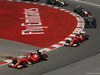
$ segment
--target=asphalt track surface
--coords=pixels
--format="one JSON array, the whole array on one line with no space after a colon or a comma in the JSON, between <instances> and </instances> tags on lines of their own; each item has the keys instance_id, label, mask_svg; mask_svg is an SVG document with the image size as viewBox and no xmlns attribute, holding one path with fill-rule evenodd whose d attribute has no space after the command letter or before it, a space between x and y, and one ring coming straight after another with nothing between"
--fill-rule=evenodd
<instances>
[{"instance_id":1,"label":"asphalt track surface","mask_svg":"<svg viewBox=\"0 0 100 75\"><path fill-rule=\"evenodd\" d=\"M13 41L9 40L7 40L0 38L0 54L4 55L13 56L14 57L19 56L25 54L26 54L33 51L34 50L40 49L41 48L37 47L25 44ZM6 51L6 52L5 53L5 51Z\"/></svg>"},{"instance_id":2,"label":"asphalt track surface","mask_svg":"<svg viewBox=\"0 0 100 75\"><path fill-rule=\"evenodd\" d=\"M100 15L99 16L100 11L99 10L100 8L97 8L93 6L81 3L72 2L70 1L65 1L69 3L69 6L67 7L63 7L63 8L71 10L73 10L74 6L79 5L83 6L86 9L91 11L95 18L96 16L97 20L97 24L98 24L96 29L93 28L89 29L91 28L87 29L83 29L90 35L90 39L81 44L82 45L76 48L72 47L73 48L69 47L62 47L60 48L55 50L48 53L47 53L49 57L49 60L44 62L41 62L33 65L29 65L29 67L19 70L7 67L7 65L1 66L0 69L0 75L13 75L11 74L20 75L40 75L50 71L52 71L59 68L66 66L81 60L94 55L100 52L99 45L100 40L99 37L100 39L99 33L100 35L100 28L99 23L100 25L99 21ZM41 1L39 2L43 3L46 1ZM77 74L75 75L78 75L78 71ZM71 75L70 73L69 75Z\"/></svg>"}]
</instances>

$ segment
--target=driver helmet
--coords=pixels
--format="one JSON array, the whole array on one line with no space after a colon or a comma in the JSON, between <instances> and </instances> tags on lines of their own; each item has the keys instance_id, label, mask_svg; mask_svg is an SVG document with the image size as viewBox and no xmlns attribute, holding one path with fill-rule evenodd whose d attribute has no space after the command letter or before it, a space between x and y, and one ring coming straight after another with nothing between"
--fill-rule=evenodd
<instances>
[{"instance_id":1,"label":"driver helmet","mask_svg":"<svg viewBox=\"0 0 100 75\"><path fill-rule=\"evenodd\" d=\"M81 11L84 11L84 8L82 8Z\"/></svg>"},{"instance_id":2,"label":"driver helmet","mask_svg":"<svg viewBox=\"0 0 100 75\"><path fill-rule=\"evenodd\" d=\"M33 56L33 53L31 51L30 55Z\"/></svg>"}]
</instances>

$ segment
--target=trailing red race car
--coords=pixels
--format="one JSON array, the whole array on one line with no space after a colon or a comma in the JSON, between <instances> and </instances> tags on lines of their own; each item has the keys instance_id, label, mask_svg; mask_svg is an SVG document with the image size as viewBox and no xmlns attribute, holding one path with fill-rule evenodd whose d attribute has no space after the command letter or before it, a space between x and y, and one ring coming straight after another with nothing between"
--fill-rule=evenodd
<instances>
[{"instance_id":1,"label":"trailing red race car","mask_svg":"<svg viewBox=\"0 0 100 75\"><path fill-rule=\"evenodd\" d=\"M38 49L37 53L30 53L30 54L26 56L21 59L18 60L14 59L13 58L12 63L8 64L9 67L13 67L19 69L24 68L22 67L27 67L28 65L26 64L33 64L41 61L45 61L48 60L48 56L47 55L43 53L43 55Z\"/></svg>"},{"instance_id":2,"label":"trailing red race car","mask_svg":"<svg viewBox=\"0 0 100 75\"><path fill-rule=\"evenodd\" d=\"M64 46L71 46L76 47L80 45L80 43L84 42L82 41L88 40L89 36L89 34L88 36L85 32L81 32L81 33L75 35L75 38L74 36L71 40L71 38L66 40L66 44L65 42Z\"/></svg>"}]
</instances>

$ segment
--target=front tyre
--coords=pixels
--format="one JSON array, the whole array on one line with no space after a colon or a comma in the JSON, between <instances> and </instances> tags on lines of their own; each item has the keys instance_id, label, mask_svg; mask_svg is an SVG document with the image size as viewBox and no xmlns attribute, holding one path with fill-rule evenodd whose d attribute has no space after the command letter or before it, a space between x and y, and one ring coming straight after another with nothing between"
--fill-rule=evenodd
<instances>
[{"instance_id":1,"label":"front tyre","mask_svg":"<svg viewBox=\"0 0 100 75\"><path fill-rule=\"evenodd\" d=\"M64 1L64 6L68 6L69 5L65 2Z\"/></svg>"},{"instance_id":2,"label":"front tyre","mask_svg":"<svg viewBox=\"0 0 100 75\"><path fill-rule=\"evenodd\" d=\"M12 62L14 65L18 62L16 59L13 59Z\"/></svg>"}]
</instances>

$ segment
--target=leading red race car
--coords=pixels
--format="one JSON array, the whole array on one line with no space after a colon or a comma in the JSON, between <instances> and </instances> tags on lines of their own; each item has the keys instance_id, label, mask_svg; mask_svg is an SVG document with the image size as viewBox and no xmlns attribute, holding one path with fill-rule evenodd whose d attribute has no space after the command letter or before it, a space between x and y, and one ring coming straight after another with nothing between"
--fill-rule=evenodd
<instances>
[{"instance_id":1,"label":"leading red race car","mask_svg":"<svg viewBox=\"0 0 100 75\"><path fill-rule=\"evenodd\" d=\"M88 35L84 32L80 32L80 33L75 35L75 37L68 39L66 41L64 45L65 46L71 46L76 47L80 45L80 43L81 43L86 40L88 40L89 36L90 35Z\"/></svg>"},{"instance_id":2,"label":"leading red race car","mask_svg":"<svg viewBox=\"0 0 100 75\"><path fill-rule=\"evenodd\" d=\"M41 51L40 53L38 49L37 53L31 53L28 55L18 60L14 59L13 58L12 63L8 64L9 67L13 67L19 69L24 68L22 67L27 67L28 65L26 64L33 64L41 61L45 61L48 60L48 56L47 55L43 53L42 55Z\"/></svg>"}]
</instances>

